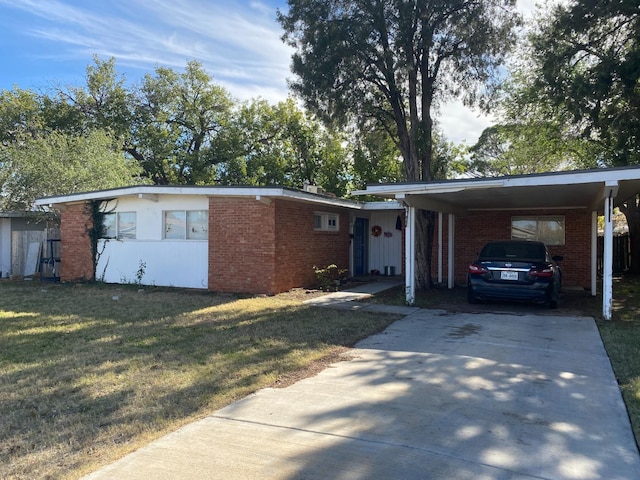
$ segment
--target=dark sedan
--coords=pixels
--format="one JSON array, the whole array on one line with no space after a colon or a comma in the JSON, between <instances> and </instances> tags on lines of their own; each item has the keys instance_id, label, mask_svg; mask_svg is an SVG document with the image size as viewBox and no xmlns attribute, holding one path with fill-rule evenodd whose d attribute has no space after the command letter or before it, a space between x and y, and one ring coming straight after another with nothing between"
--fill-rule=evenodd
<instances>
[{"instance_id":1,"label":"dark sedan","mask_svg":"<svg viewBox=\"0 0 640 480\"><path fill-rule=\"evenodd\" d=\"M551 308L556 308L561 284L561 271L556 262L561 260L561 257L551 257L544 243L535 241L512 240L490 242L483 247L476 261L469 265L468 272L468 300L471 304L483 299L506 299L532 301L548 304Z\"/></svg>"}]
</instances>

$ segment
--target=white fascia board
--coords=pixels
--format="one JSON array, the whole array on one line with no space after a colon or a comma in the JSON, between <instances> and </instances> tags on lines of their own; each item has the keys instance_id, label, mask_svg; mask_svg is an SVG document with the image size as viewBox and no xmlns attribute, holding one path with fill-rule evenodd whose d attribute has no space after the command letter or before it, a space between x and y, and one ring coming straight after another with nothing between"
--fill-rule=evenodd
<instances>
[{"instance_id":1,"label":"white fascia board","mask_svg":"<svg viewBox=\"0 0 640 480\"><path fill-rule=\"evenodd\" d=\"M629 180L640 180L640 168L636 167L618 169L614 168L610 169L596 169L585 171L570 171L546 175L546 174L525 176L512 178L505 178L505 186L552 186L559 185L604 183L603 184L612 182L616 183L620 181Z\"/></svg>"},{"instance_id":2,"label":"white fascia board","mask_svg":"<svg viewBox=\"0 0 640 480\"><path fill-rule=\"evenodd\" d=\"M392 197L399 194L440 193L451 193L471 189L482 189L498 187L546 186L593 183L613 181L640 180L640 167L631 167L627 168L597 169L581 171L556 172L549 174L535 174L512 177L502 177L490 179L461 181L449 181L425 183L388 184L378 185L368 185L365 190L358 190L351 193L355 195L375 195Z\"/></svg>"},{"instance_id":3,"label":"white fascia board","mask_svg":"<svg viewBox=\"0 0 640 480\"><path fill-rule=\"evenodd\" d=\"M42 206L66 204L97 200L105 200L131 196L135 196L139 198L155 198L159 195L201 195L211 197L239 197L263 199L268 198L281 198L323 205L355 209L361 209L362 205L360 202L325 196L276 187L211 187L189 186L158 186L142 185L121 188L41 198L36 200L35 205Z\"/></svg>"},{"instance_id":4,"label":"white fascia board","mask_svg":"<svg viewBox=\"0 0 640 480\"><path fill-rule=\"evenodd\" d=\"M493 180L459 182L421 183L377 185L367 186L366 190L360 190L351 193L361 195L367 194L372 195L386 196L390 197L411 194L429 193L430 194L454 193L470 189L482 189L499 187L503 187L503 179L491 179Z\"/></svg>"},{"instance_id":5,"label":"white fascia board","mask_svg":"<svg viewBox=\"0 0 640 480\"><path fill-rule=\"evenodd\" d=\"M336 197L331 197L318 194L314 194L295 190L281 189L280 195L275 195L283 198L310 203L314 203L329 206L347 208L359 210L362 209L362 202L358 202L353 200L343 199Z\"/></svg>"},{"instance_id":6,"label":"white fascia board","mask_svg":"<svg viewBox=\"0 0 640 480\"><path fill-rule=\"evenodd\" d=\"M371 211L380 211L399 210L403 210L405 209L404 205L394 199L393 201L364 202L362 205L362 210Z\"/></svg>"}]
</instances>

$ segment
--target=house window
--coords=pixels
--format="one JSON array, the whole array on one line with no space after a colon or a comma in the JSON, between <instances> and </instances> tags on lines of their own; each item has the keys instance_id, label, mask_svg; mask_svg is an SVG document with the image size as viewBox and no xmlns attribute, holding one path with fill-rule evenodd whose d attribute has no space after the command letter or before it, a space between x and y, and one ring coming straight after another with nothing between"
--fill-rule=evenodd
<instances>
[{"instance_id":1,"label":"house window","mask_svg":"<svg viewBox=\"0 0 640 480\"><path fill-rule=\"evenodd\" d=\"M193 240L208 240L208 212L205 210L195 210L191 211L181 210L164 211L164 239L182 240L186 239Z\"/></svg>"},{"instance_id":2,"label":"house window","mask_svg":"<svg viewBox=\"0 0 640 480\"><path fill-rule=\"evenodd\" d=\"M109 213L104 216L104 225L105 229L104 238L129 239L136 239L136 229L137 225L136 212L119 212L115 213Z\"/></svg>"},{"instance_id":3,"label":"house window","mask_svg":"<svg viewBox=\"0 0 640 480\"><path fill-rule=\"evenodd\" d=\"M330 213L314 213L314 229L318 231L332 231L334 232L339 231L339 215Z\"/></svg>"},{"instance_id":4,"label":"house window","mask_svg":"<svg viewBox=\"0 0 640 480\"><path fill-rule=\"evenodd\" d=\"M520 239L541 241L548 245L565 245L565 220L564 216L523 216L521 217L512 217L511 228L511 232L512 239Z\"/></svg>"}]
</instances>

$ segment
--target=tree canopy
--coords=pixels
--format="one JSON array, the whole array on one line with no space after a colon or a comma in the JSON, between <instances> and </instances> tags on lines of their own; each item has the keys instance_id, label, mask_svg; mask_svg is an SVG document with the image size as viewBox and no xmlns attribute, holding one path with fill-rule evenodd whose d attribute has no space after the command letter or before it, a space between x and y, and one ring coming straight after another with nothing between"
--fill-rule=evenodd
<instances>
[{"instance_id":1,"label":"tree canopy","mask_svg":"<svg viewBox=\"0 0 640 480\"><path fill-rule=\"evenodd\" d=\"M512 28L520 22L512 0L460 0L443 2L439 0L422 0L414 2L392 1L315 0L306 1L289 0L288 13L279 12L278 17L285 31L284 40L295 49L291 68L298 78L290 85L305 101L308 108L325 118L343 124L373 119L395 140L403 157L407 180L431 180L433 111L437 101L453 96L462 96L468 104L480 103L487 98L492 82L497 79L497 69L515 38Z\"/></svg>"},{"instance_id":2,"label":"tree canopy","mask_svg":"<svg viewBox=\"0 0 640 480\"><path fill-rule=\"evenodd\" d=\"M434 110L440 100L461 96L467 104L485 104L499 75L498 69L516 38L514 28L520 20L515 8L515 0L420 0L409 2L398 0L289 0L287 13L279 12L278 18L285 31L283 40L293 48L292 71L297 76L290 86L305 102L308 109L332 124L366 126L384 131L395 143L402 157L406 181L431 180L441 168L434 168ZM417 284L419 288L429 288L432 284L430 275L433 216L425 211L420 213L416 230Z\"/></svg>"},{"instance_id":3,"label":"tree canopy","mask_svg":"<svg viewBox=\"0 0 640 480\"><path fill-rule=\"evenodd\" d=\"M86 135L74 136L60 132L52 132L47 135L34 138L30 136L21 136L17 141L9 143L0 148L0 210L29 210L37 197L104 189L138 183L141 170L138 165L125 157L110 134L100 130L94 130Z\"/></svg>"},{"instance_id":4,"label":"tree canopy","mask_svg":"<svg viewBox=\"0 0 640 480\"><path fill-rule=\"evenodd\" d=\"M56 88L43 94L17 88L0 92L0 176L3 181L2 207L26 208L36 196L59 194L140 183L174 184L276 185L300 188L306 183L322 186L325 191L344 197L353 189L364 187L363 180L375 182L395 177L401 162L394 144L373 154L383 168L372 169L365 174L357 172L364 164L355 161L355 148L361 153L378 147L362 139L358 132L339 131L329 128L290 99L273 104L259 98L245 102L235 100L196 62L189 62L183 72L160 68L131 85L118 73L114 59L102 60L94 56L93 63L87 66L86 85ZM78 159L83 155L93 155L82 163Z\"/></svg>"},{"instance_id":5,"label":"tree canopy","mask_svg":"<svg viewBox=\"0 0 640 480\"><path fill-rule=\"evenodd\" d=\"M603 148L602 161L609 166L640 164L640 9L637 0L574 0L566 4L557 4L541 22L531 38L536 91L554 105L571 114L575 125L583 136L598 141Z\"/></svg>"}]
</instances>

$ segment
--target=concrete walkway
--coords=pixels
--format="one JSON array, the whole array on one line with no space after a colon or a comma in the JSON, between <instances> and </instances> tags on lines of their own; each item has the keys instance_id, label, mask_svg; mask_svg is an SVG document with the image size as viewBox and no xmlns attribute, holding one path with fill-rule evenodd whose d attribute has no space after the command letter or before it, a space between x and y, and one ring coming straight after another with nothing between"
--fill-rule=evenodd
<instances>
[{"instance_id":1,"label":"concrete walkway","mask_svg":"<svg viewBox=\"0 0 640 480\"><path fill-rule=\"evenodd\" d=\"M341 479L572 480L581 479L626 480L638 478L640 459L622 400L593 318L498 314L450 314L436 310L416 310L381 333L358 344L348 361L336 363L319 374L283 389L265 389L162 438L86 478L91 480L114 479Z\"/></svg>"},{"instance_id":2,"label":"concrete walkway","mask_svg":"<svg viewBox=\"0 0 640 480\"><path fill-rule=\"evenodd\" d=\"M396 280L384 279L374 282L370 282L345 290L331 293L304 301L303 303L321 307L329 307L335 309L355 311L353 310L406 315L417 312L420 308L414 307L389 305L361 302L379 293L402 285L404 283Z\"/></svg>"}]
</instances>

